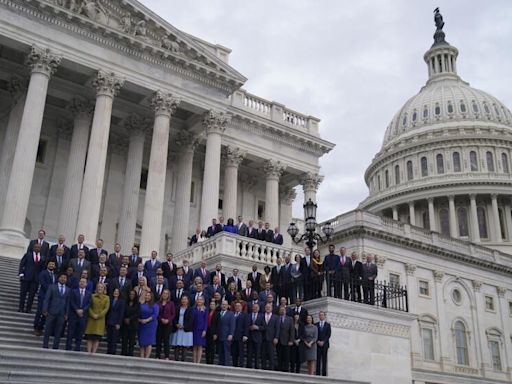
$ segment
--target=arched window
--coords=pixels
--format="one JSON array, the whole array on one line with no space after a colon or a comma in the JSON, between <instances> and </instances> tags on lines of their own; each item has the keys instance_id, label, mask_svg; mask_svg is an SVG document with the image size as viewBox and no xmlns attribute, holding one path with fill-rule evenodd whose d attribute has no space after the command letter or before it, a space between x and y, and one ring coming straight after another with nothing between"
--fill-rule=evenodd
<instances>
[{"instance_id":1,"label":"arched window","mask_svg":"<svg viewBox=\"0 0 512 384\"><path fill-rule=\"evenodd\" d=\"M470 170L473 171L478 171L478 162L477 155L475 151L471 151L470 154Z\"/></svg>"},{"instance_id":2,"label":"arched window","mask_svg":"<svg viewBox=\"0 0 512 384\"><path fill-rule=\"evenodd\" d=\"M477 104L474 100L472 103L472 107L474 112L477 113L479 112L479 109Z\"/></svg>"},{"instance_id":3,"label":"arched window","mask_svg":"<svg viewBox=\"0 0 512 384\"><path fill-rule=\"evenodd\" d=\"M413 179L413 166L412 161L409 160L407 163L407 180L409 181Z\"/></svg>"},{"instance_id":4,"label":"arched window","mask_svg":"<svg viewBox=\"0 0 512 384\"><path fill-rule=\"evenodd\" d=\"M505 173L509 173L509 166L508 157L506 153L502 153L501 157L502 163L503 172Z\"/></svg>"},{"instance_id":5,"label":"arched window","mask_svg":"<svg viewBox=\"0 0 512 384\"><path fill-rule=\"evenodd\" d=\"M417 112L415 109L412 116L412 121L415 122L416 122L417 118Z\"/></svg>"},{"instance_id":6,"label":"arched window","mask_svg":"<svg viewBox=\"0 0 512 384\"><path fill-rule=\"evenodd\" d=\"M457 211L458 222L459 232L459 236L463 237L467 237L469 235L468 226L468 219L467 212L466 208L462 207L459 207Z\"/></svg>"},{"instance_id":7,"label":"arched window","mask_svg":"<svg viewBox=\"0 0 512 384\"><path fill-rule=\"evenodd\" d=\"M423 110L423 117L424 119L428 118L429 113L428 108L426 105Z\"/></svg>"},{"instance_id":8,"label":"arched window","mask_svg":"<svg viewBox=\"0 0 512 384\"><path fill-rule=\"evenodd\" d=\"M459 152L453 152L452 159L453 157L453 168L454 172L461 172L461 167L460 156Z\"/></svg>"},{"instance_id":9,"label":"arched window","mask_svg":"<svg viewBox=\"0 0 512 384\"><path fill-rule=\"evenodd\" d=\"M494 172L495 170L493 158L493 156L492 152L488 151L487 150L486 155L487 168L489 172Z\"/></svg>"},{"instance_id":10,"label":"arched window","mask_svg":"<svg viewBox=\"0 0 512 384\"><path fill-rule=\"evenodd\" d=\"M441 112L441 109L439 105L437 104L436 104L434 112L436 116L439 116Z\"/></svg>"},{"instance_id":11,"label":"arched window","mask_svg":"<svg viewBox=\"0 0 512 384\"><path fill-rule=\"evenodd\" d=\"M426 157L422 157L420 161L421 163L421 173L422 177L424 177L428 176L428 164L427 159Z\"/></svg>"},{"instance_id":12,"label":"arched window","mask_svg":"<svg viewBox=\"0 0 512 384\"><path fill-rule=\"evenodd\" d=\"M395 165L394 169L395 183L396 185L400 184L400 172L399 165Z\"/></svg>"},{"instance_id":13,"label":"arched window","mask_svg":"<svg viewBox=\"0 0 512 384\"><path fill-rule=\"evenodd\" d=\"M389 171L387 170L385 170L385 187L388 188L389 188Z\"/></svg>"},{"instance_id":14,"label":"arched window","mask_svg":"<svg viewBox=\"0 0 512 384\"><path fill-rule=\"evenodd\" d=\"M448 113L451 113L449 114L453 113L454 109L453 111L453 106L450 101L449 103L448 101L447 109Z\"/></svg>"},{"instance_id":15,"label":"arched window","mask_svg":"<svg viewBox=\"0 0 512 384\"><path fill-rule=\"evenodd\" d=\"M466 107L464 103L462 101L460 104L460 109L462 113L466 113Z\"/></svg>"},{"instance_id":16,"label":"arched window","mask_svg":"<svg viewBox=\"0 0 512 384\"><path fill-rule=\"evenodd\" d=\"M403 120L402 125L405 126L406 126L407 122L407 114L405 114L403 118Z\"/></svg>"},{"instance_id":17,"label":"arched window","mask_svg":"<svg viewBox=\"0 0 512 384\"><path fill-rule=\"evenodd\" d=\"M488 238L487 224L486 213L485 208L481 207L477 207L477 218L478 222L479 232L481 238Z\"/></svg>"},{"instance_id":18,"label":"arched window","mask_svg":"<svg viewBox=\"0 0 512 384\"><path fill-rule=\"evenodd\" d=\"M428 211L424 211L422 214L423 229L424 228L430 230L430 220L429 216Z\"/></svg>"},{"instance_id":19,"label":"arched window","mask_svg":"<svg viewBox=\"0 0 512 384\"><path fill-rule=\"evenodd\" d=\"M444 172L444 162L443 155L441 154L437 154L436 158L437 172L439 174L443 174Z\"/></svg>"},{"instance_id":20,"label":"arched window","mask_svg":"<svg viewBox=\"0 0 512 384\"><path fill-rule=\"evenodd\" d=\"M488 105L486 104L488 103L484 103L484 109L486 114L490 114L490 110Z\"/></svg>"},{"instance_id":21,"label":"arched window","mask_svg":"<svg viewBox=\"0 0 512 384\"><path fill-rule=\"evenodd\" d=\"M449 213L447 209L444 208L439 211L440 230L443 235L449 236L450 234L449 217Z\"/></svg>"},{"instance_id":22,"label":"arched window","mask_svg":"<svg viewBox=\"0 0 512 384\"><path fill-rule=\"evenodd\" d=\"M457 365L469 365L468 347L467 340L466 330L465 326L461 321L457 321L454 326L455 336L456 349L457 359Z\"/></svg>"}]
</instances>

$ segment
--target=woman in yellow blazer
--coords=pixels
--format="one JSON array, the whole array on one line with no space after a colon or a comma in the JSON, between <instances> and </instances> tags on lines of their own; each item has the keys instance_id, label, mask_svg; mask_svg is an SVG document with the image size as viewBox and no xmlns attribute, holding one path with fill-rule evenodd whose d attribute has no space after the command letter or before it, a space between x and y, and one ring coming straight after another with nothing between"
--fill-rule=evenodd
<instances>
[{"instance_id":1,"label":"woman in yellow blazer","mask_svg":"<svg viewBox=\"0 0 512 384\"><path fill-rule=\"evenodd\" d=\"M85 333L87 341L87 351L90 353L96 353L101 339L104 335L105 329L105 320L110 304L110 300L106 292L106 288L104 284L98 282L96 289L96 293L92 294L91 306L88 313L88 319Z\"/></svg>"}]
</instances>

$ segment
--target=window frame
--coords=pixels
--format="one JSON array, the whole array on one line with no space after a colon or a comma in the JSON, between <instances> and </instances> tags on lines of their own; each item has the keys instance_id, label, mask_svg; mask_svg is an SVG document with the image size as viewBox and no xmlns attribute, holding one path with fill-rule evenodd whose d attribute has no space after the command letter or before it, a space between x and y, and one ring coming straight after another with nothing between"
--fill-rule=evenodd
<instances>
[{"instance_id":1,"label":"window frame","mask_svg":"<svg viewBox=\"0 0 512 384\"><path fill-rule=\"evenodd\" d=\"M417 287L418 285L418 296L425 298L430 298L432 297L431 293L430 282L428 279L418 278ZM421 283L426 283L427 285L427 294L421 293Z\"/></svg>"}]
</instances>

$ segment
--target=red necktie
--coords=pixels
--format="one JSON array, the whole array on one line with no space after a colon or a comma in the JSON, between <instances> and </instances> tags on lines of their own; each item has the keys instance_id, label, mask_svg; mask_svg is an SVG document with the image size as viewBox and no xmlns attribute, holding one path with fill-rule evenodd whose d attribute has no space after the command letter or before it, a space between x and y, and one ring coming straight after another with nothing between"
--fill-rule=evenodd
<instances>
[{"instance_id":1,"label":"red necktie","mask_svg":"<svg viewBox=\"0 0 512 384\"><path fill-rule=\"evenodd\" d=\"M34 261L37 265L39 262L39 255L37 252L35 255L35 259Z\"/></svg>"}]
</instances>

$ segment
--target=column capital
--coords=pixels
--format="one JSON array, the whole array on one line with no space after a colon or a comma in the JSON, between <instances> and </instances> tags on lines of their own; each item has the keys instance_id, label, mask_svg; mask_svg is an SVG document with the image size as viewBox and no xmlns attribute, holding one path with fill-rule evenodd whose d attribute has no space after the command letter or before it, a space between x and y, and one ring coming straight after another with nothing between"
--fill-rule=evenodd
<instances>
[{"instance_id":1,"label":"column capital","mask_svg":"<svg viewBox=\"0 0 512 384\"><path fill-rule=\"evenodd\" d=\"M116 154L123 154L128 151L128 142L126 137L118 134L111 134L109 140L109 147L112 152Z\"/></svg>"},{"instance_id":2,"label":"column capital","mask_svg":"<svg viewBox=\"0 0 512 384\"><path fill-rule=\"evenodd\" d=\"M498 196L498 194L494 193L490 195L491 197L491 199L496 200L497 200Z\"/></svg>"},{"instance_id":3,"label":"column capital","mask_svg":"<svg viewBox=\"0 0 512 384\"><path fill-rule=\"evenodd\" d=\"M255 181L256 179L256 177L252 177L251 175L246 174L242 174L241 177L241 183L244 190L250 190L256 186L257 182Z\"/></svg>"},{"instance_id":4,"label":"column capital","mask_svg":"<svg viewBox=\"0 0 512 384\"><path fill-rule=\"evenodd\" d=\"M97 96L107 96L112 98L117 95L117 94L124 84L125 80L112 72L108 72L103 70L99 70L95 79L93 80L92 85L97 90Z\"/></svg>"},{"instance_id":5,"label":"column capital","mask_svg":"<svg viewBox=\"0 0 512 384\"><path fill-rule=\"evenodd\" d=\"M433 197L429 197L428 196L427 201L429 204L433 204L434 203L434 199Z\"/></svg>"},{"instance_id":6,"label":"column capital","mask_svg":"<svg viewBox=\"0 0 512 384\"><path fill-rule=\"evenodd\" d=\"M475 292L480 292L480 290L482 285L482 281L476 280L472 280L472 285Z\"/></svg>"},{"instance_id":7,"label":"column capital","mask_svg":"<svg viewBox=\"0 0 512 384\"><path fill-rule=\"evenodd\" d=\"M215 111L213 110L209 110L203 114L203 119L202 123L205 128L207 134L212 133L217 133L222 134L225 130L225 129L231 118L222 112Z\"/></svg>"},{"instance_id":8,"label":"column capital","mask_svg":"<svg viewBox=\"0 0 512 384\"><path fill-rule=\"evenodd\" d=\"M434 278L436 282L442 282L443 278L445 274L444 271L436 270L433 271Z\"/></svg>"},{"instance_id":9,"label":"column capital","mask_svg":"<svg viewBox=\"0 0 512 384\"><path fill-rule=\"evenodd\" d=\"M32 44L31 50L27 57L26 61L26 65L30 67L32 73L40 73L45 75L51 77L55 72L61 61L61 56L54 54L47 48L42 48Z\"/></svg>"},{"instance_id":10,"label":"column capital","mask_svg":"<svg viewBox=\"0 0 512 384\"><path fill-rule=\"evenodd\" d=\"M65 119L59 119L57 123L58 134L60 138L68 139L71 138L73 130L73 122Z\"/></svg>"},{"instance_id":11,"label":"column capital","mask_svg":"<svg viewBox=\"0 0 512 384\"><path fill-rule=\"evenodd\" d=\"M318 190L320 183L324 180L324 176L320 175L317 173L307 172L303 177L301 181L302 186L304 191L312 191L316 192Z\"/></svg>"},{"instance_id":12,"label":"column capital","mask_svg":"<svg viewBox=\"0 0 512 384\"><path fill-rule=\"evenodd\" d=\"M504 298L507 291L507 288L506 287L502 287L498 286L497 288L496 286L498 296L503 298L503 296Z\"/></svg>"},{"instance_id":13,"label":"column capital","mask_svg":"<svg viewBox=\"0 0 512 384\"><path fill-rule=\"evenodd\" d=\"M245 157L247 152L242 150L238 147L228 146L224 155L223 154L223 159L225 162L225 166L227 166L238 167Z\"/></svg>"},{"instance_id":14,"label":"column capital","mask_svg":"<svg viewBox=\"0 0 512 384\"><path fill-rule=\"evenodd\" d=\"M476 194L469 194L470 200L475 200L476 202Z\"/></svg>"},{"instance_id":15,"label":"column capital","mask_svg":"<svg viewBox=\"0 0 512 384\"><path fill-rule=\"evenodd\" d=\"M83 115L92 115L94 109L94 105L91 101L80 96L76 96L68 103L67 108L73 115L75 117Z\"/></svg>"},{"instance_id":16,"label":"column capital","mask_svg":"<svg viewBox=\"0 0 512 384\"><path fill-rule=\"evenodd\" d=\"M412 276L414 275L417 268L417 266L415 264L407 263L405 265L406 274L410 276Z\"/></svg>"},{"instance_id":17,"label":"column capital","mask_svg":"<svg viewBox=\"0 0 512 384\"><path fill-rule=\"evenodd\" d=\"M455 197L455 195L451 194L447 196L450 201L454 201Z\"/></svg>"},{"instance_id":18,"label":"column capital","mask_svg":"<svg viewBox=\"0 0 512 384\"><path fill-rule=\"evenodd\" d=\"M124 120L124 126L128 133L130 137L133 136L144 136L150 132L151 126L151 120L148 116L143 116L133 113Z\"/></svg>"},{"instance_id":19,"label":"column capital","mask_svg":"<svg viewBox=\"0 0 512 384\"><path fill-rule=\"evenodd\" d=\"M294 188L287 188L280 192L280 198L282 202L288 205L291 205L295 199L297 195L297 194Z\"/></svg>"},{"instance_id":20,"label":"column capital","mask_svg":"<svg viewBox=\"0 0 512 384\"><path fill-rule=\"evenodd\" d=\"M270 159L265 161L264 166L264 171L266 175L267 179L272 179L279 180L280 177L284 171L286 167L287 166L283 165L280 161L278 161Z\"/></svg>"},{"instance_id":21,"label":"column capital","mask_svg":"<svg viewBox=\"0 0 512 384\"><path fill-rule=\"evenodd\" d=\"M20 77L16 75L12 75L9 79L8 88L8 90L12 98L16 100L24 93L26 92L28 85L28 83L26 79L22 77Z\"/></svg>"},{"instance_id":22,"label":"column capital","mask_svg":"<svg viewBox=\"0 0 512 384\"><path fill-rule=\"evenodd\" d=\"M175 112L180 102L180 100L172 95L171 93L167 93L158 89L153 95L151 101L151 107L155 114L155 116L162 115L172 116Z\"/></svg>"},{"instance_id":23,"label":"column capital","mask_svg":"<svg viewBox=\"0 0 512 384\"><path fill-rule=\"evenodd\" d=\"M194 151L199 143L199 136L194 134L189 131L182 130L178 132L178 133L174 139L180 151L185 152L190 151Z\"/></svg>"}]
</instances>

